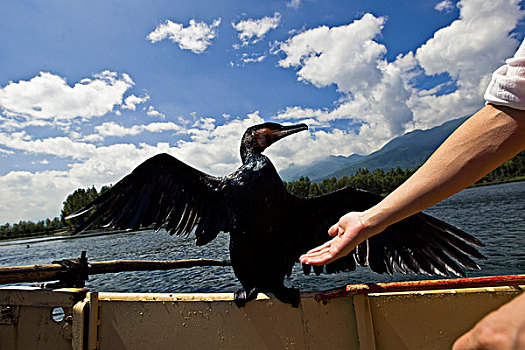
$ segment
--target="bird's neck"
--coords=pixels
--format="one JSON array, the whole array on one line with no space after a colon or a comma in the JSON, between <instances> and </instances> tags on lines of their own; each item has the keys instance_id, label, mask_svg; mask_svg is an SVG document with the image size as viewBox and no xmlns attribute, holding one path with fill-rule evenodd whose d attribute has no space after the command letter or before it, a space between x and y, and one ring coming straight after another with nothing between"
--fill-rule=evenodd
<instances>
[{"instance_id":1,"label":"bird's neck","mask_svg":"<svg viewBox=\"0 0 525 350\"><path fill-rule=\"evenodd\" d=\"M246 165L247 164L251 162L263 159L267 159L266 158L260 151L245 147L241 147L241 155L242 163Z\"/></svg>"}]
</instances>

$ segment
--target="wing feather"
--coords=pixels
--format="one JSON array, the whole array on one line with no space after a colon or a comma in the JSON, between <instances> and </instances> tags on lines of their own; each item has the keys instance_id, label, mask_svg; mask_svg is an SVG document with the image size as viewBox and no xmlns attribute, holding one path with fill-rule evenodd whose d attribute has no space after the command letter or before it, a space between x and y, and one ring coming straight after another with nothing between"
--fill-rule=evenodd
<instances>
[{"instance_id":1,"label":"wing feather","mask_svg":"<svg viewBox=\"0 0 525 350\"><path fill-rule=\"evenodd\" d=\"M482 242L471 235L445 222L424 213L419 213L388 227L385 231L366 240L357 246L347 257L335 261L325 267L328 273L355 269L356 263L362 266L368 266L375 272L388 274L399 273L415 273L465 276L464 268L480 269L472 258L485 259L484 255L479 252L475 246L484 246ZM297 199L298 214L304 223L298 239L303 253L330 240L326 230L343 215L351 211L363 211L378 203L384 197L367 191L351 188L345 188L330 194L308 199Z\"/></svg>"},{"instance_id":2,"label":"wing feather","mask_svg":"<svg viewBox=\"0 0 525 350\"><path fill-rule=\"evenodd\" d=\"M65 219L79 217L89 213L93 213L88 217L76 228L76 232L83 232L100 219L108 226L121 229L136 229L153 225L156 231L164 226L170 234L187 235L197 226L196 234L197 242L201 244L207 243L216 237L219 232L229 230L227 207L224 202L224 189L227 188L225 180L208 175L187 165L167 154L159 154L145 161L111 188L85 207Z\"/></svg>"}]
</instances>

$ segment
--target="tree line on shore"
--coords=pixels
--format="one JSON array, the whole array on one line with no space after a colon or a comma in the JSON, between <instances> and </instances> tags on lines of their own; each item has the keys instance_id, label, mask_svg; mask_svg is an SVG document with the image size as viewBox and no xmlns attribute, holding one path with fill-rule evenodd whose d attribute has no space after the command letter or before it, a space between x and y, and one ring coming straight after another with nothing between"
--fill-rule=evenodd
<instances>
[{"instance_id":1,"label":"tree line on shore","mask_svg":"<svg viewBox=\"0 0 525 350\"><path fill-rule=\"evenodd\" d=\"M364 189L376 193L387 195L400 185L414 173L418 169L403 169L399 168L386 170L377 169L371 172L367 169L359 169L354 175L337 178L333 177L324 179L320 182L313 182L307 177L300 177L298 181L285 182L285 186L290 193L302 197L312 197L333 192L344 187L351 187ZM516 180L525 180L525 151L523 151L476 182L473 186L479 186L506 182Z\"/></svg>"},{"instance_id":2,"label":"tree line on shore","mask_svg":"<svg viewBox=\"0 0 525 350\"><path fill-rule=\"evenodd\" d=\"M65 219L67 216L82 208L111 187L109 186L103 186L99 192L93 185L91 188L81 188L76 190L67 197L63 204L60 216L50 219L41 220L37 222L27 221L20 221L17 223L0 225L0 240L7 239L47 235L72 231L77 224L81 219L75 218L68 220Z\"/></svg>"},{"instance_id":3,"label":"tree line on shore","mask_svg":"<svg viewBox=\"0 0 525 350\"><path fill-rule=\"evenodd\" d=\"M313 182L307 177L301 177L296 181L284 182L285 187L290 193L302 197L312 197L332 192L345 187L359 188L385 195L392 192L418 169L403 169L399 168L386 170L377 169L372 171L365 169L360 169L353 175L337 178L333 177L325 179L319 182ZM110 186L103 186L98 192L94 186L90 188L77 189L67 197L63 204L60 217L50 218L36 222L28 221L22 221L12 224L7 223L0 226L0 240L41 235L46 235L73 230L82 218L64 219L69 215L83 207L110 188ZM482 185L505 182L512 180L525 180L525 151L523 151L478 181L475 185ZM98 227L95 222L94 228Z\"/></svg>"}]
</instances>

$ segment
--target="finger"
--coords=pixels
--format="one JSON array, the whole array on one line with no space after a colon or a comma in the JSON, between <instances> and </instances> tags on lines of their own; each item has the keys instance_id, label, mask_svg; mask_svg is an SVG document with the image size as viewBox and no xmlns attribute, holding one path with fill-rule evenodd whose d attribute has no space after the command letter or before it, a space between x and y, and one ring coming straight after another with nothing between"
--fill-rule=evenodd
<instances>
[{"instance_id":1,"label":"finger","mask_svg":"<svg viewBox=\"0 0 525 350\"><path fill-rule=\"evenodd\" d=\"M337 245L335 241L334 243L336 245L331 245L317 252L305 256L305 263L313 265L320 265L327 264L334 261L343 256L346 255ZM336 240L337 238L333 239Z\"/></svg>"},{"instance_id":2,"label":"finger","mask_svg":"<svg viewBox=\"0 0 525 350\"><path fill-rule=\"evenodd\" d=\"M468 332L457 339L453 345L452 350L463 350L480 348L478 343L475 338L471 336L471 332Z\"/></svg>"},{"instance_id":3,"label":"finger","mask_svg":"<svg viewBox=\"0 0 525 350\"><path fill-rule=\"evenodd\" d=\"M306 255L317 252L325 248L330 246L331 244L331 240L326 242L322 245L312 249L306 253Z\"/></svg>"},{"instance_id":4,"label":"finger","mask_svg":"<svg viewBox=\"0 0 525 350\"><path fill-rule=\"evenodd\" d=\"M310 253L305 256L308 257L313 257L318 256L324 254L325 254L331 250L331 248L332 247L328 246L322 249L315 252Z\"/></svg>"},{"instance_id":5,"label":"finger","mask_svg":"<svg viewBox=\"0 0 525 350\"><path fill-rule=\"evenodd\" d=\"M329 235L333 237L337 236L341 236L343 235L345 231L344 228L337 224L334 224L329 230Z\"/></svg>"},{"instance_id":6,"label":"finger","mask_svg":"<svg viewBox=\"0 0 525 350\"><path fill-rule=\"evenodd\" d=\"M328 233L331 237L338 235L340 227L339 224L334 224L329 228Z\"/></svg>"},{"instance_id":7,"label":"finger","mask_svg":"<svg viewBox=\"0 0 525 350\"><path fill-rule=\"evenodd\" d=\"M302 261L302 262L309 259L313 257L316 257L320 255L324 254L330 250L330 248L328 247L324 248L324 249L316 251L317 252L308 253L300 257L300 261Z\"/></svg>"},{"instance_id":8,"label":"finger","mask_svg":"<svg viewBox=\"0 0 525 350\"><path fill-rule=\"evenodd\" d=\"M335 260L335 259L330 252L314 257L308 259L308 264L311 265L325 265Z\"/></svg>"},{"instance_id":9,"label":"finger","mask_svg":"<svg viewBox=\"0 0 525 350\"><path fill-rule=\"evenodd\" d=\"M330 252L330 248L329 246L315 252L304 254L306 255L301 256L299 260L303 263L309 264L310 259L315 259L321 256L328 254Z\"/></svg>"}]
</instances>

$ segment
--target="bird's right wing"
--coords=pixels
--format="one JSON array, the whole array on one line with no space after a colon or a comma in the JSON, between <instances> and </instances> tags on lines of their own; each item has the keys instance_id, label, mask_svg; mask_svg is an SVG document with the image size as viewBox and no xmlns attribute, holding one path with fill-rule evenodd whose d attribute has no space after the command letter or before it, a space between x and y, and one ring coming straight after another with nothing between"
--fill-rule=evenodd
<instances>
[{"instance_id":1,"label":"bird's right wing","mask_svg":"<svg viewBox=\"0 0 525 350\"><path fill-rule=\"evenodd\" d=\"M165 225L165 229L171 234L189 234L195 226L195 233L198 245L203 245L214 239L220 231L228 231L228 217L222 191L225 184L224 180L206 174L187 165L175 158L167 154L159 154L145 161L111 188L85 207L65 219L69 219L94 212L76 228L76 232L81 232L88 228L97 220L102 220L104 226L125 229L136 229L154 224L155 231Z\"/></svg>"},{"instance_id":2,"label":"bird's right wing","mask_svg":"<svg viewBox=\"0 0 525 350\"><path fill-rule=\"evenodd\" d=\"M418 213L390 226L382 232L366 240L357 246L350 254L331 263L326 266L327 272L347 271L355 269L356 263L363 266L369 266L374 272L391 274L395 272L402 273L416 273L446 275L454 274L464 276L464 267L479 269L478 265L470 258L486 259L474 246L485 246L479 240L467 233L445 222L424 213ZM351 188L344 188L333 193L313 198L301 200L301 210L304 221L310 232L299 239L304 252L322 244L330 239L327 233L328 228L337 222L341 216L350 211L364 211L382 200L382 196L363 190ZM322 267L314 267L314 271L318 272L322 271Z\"/></svg>"}]
</instances>

